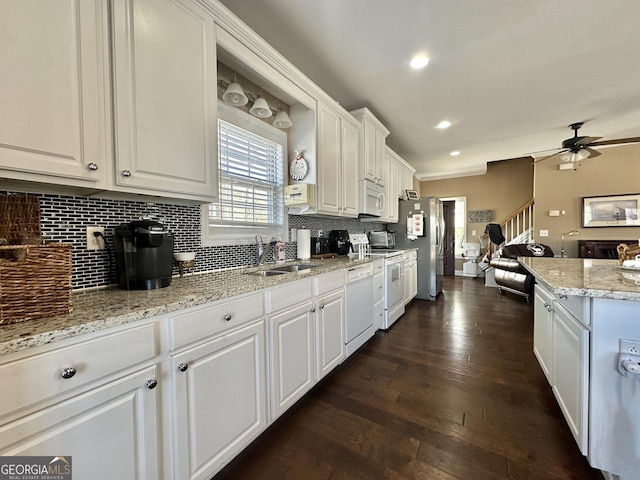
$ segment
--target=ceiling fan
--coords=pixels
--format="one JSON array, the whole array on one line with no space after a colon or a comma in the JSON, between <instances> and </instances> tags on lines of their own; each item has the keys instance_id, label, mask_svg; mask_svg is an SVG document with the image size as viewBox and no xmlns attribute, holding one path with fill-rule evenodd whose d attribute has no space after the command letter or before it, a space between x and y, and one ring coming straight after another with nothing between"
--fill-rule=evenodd
<instances>
[{"instance_id":1,"label":"ceiling fan","mask_svg":"<svg viewBox=\"0 0 640 480\"><path fill-rule=\"evenodd\" d=\"M578 130L583 126L584 122L577 122L568 126L574 131L574 136L563 141L560 149L554 153L533 162L538 163L549 159L558 156L561 161L566 163L568 168L576 168L579 162L586 158L593 158L602 154L592 147L609 146L640 142L640 137L635 137L616 139L612 140L598 141L601 137L578 136ZM563 169L562 163L560 168Z\"/></svg>"}]
</instances>

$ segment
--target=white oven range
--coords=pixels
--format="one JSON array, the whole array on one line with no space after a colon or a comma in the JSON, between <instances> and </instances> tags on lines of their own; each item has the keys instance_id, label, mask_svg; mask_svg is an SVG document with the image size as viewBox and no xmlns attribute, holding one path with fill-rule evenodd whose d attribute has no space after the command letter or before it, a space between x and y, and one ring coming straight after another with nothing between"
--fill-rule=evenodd
<instances>
[{"instance_id":1,"label":"white oven range","mask_svg":"<svg viewBox=\"0 0 640 480\"><path fill-rule=\"evenodd\" d=\"M405 310L403 298L404 296L404 271L403 267L404 255L404 250L394 250L379 249L371 248L370 256L384 257L384 320L382 325L382 329L387 330L399 318L403 315Z\"/></svg>"}]
</instances>

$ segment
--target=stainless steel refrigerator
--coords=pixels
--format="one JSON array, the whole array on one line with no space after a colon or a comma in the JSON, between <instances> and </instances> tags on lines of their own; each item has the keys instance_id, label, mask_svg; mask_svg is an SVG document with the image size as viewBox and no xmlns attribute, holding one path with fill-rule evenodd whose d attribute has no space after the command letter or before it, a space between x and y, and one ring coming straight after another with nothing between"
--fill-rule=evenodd
<instances>
[{"instance_id":1,"label":"stainless steel refrigerator","mask_svg":"<svg viewBox=\"0 0 640 480\"><path fill-rule=\"evenodd\" d=\"M417 248L418 286L417 298L427 300L435 301L438 294L441 293L444 273L444 250L443 246L444 232L443 206L441 200L435 197L423 197L418 200L400 200L399 205L399 219L396 229L396 240L398 249Z\"/></svg>"}]
</instances>

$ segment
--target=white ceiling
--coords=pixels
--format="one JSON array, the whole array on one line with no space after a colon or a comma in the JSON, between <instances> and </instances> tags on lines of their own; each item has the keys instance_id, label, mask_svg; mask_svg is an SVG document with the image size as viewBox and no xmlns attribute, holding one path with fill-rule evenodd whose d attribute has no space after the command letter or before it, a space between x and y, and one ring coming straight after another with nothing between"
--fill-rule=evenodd
<instances>
[{"instance_id":1,"label":"white ceiling","mask_svg":"<svg viewBox=\"0 0 640 480\"><path fill-rule=\"evenodd\" d=\"M487 162L522 157L538 151L559 148L563 139L573 136L568 124L586 121L579 134L610 139L640 135L640 0L220 0L225 5L312 80L348 110L366 106L392 131L386 143L417 170L416 175L423 180L483 173ZM428 54L430 64L421 71L410 70L409 61L418 51ZM433 128L445 118L454 124L446 131ZM462 151L458 158L448 155L453 150Z\"/></svg>"}]
</instances>

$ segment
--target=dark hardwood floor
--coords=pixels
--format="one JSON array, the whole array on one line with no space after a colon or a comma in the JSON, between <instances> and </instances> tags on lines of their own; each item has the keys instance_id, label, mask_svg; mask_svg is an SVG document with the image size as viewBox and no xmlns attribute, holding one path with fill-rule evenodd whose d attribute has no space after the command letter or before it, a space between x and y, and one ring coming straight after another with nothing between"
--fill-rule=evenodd
<instances>
[{"instance_id":1,"label":"dark hardwood floor","mask_svg":"<svg viewBox=\"0 0 640 480\"><path fill-rule=\"evenodd\" d=\"M387 332L380 332L366 345L334 371L218 475L214 479L286 479L487 480L503 479L534 480L571 479L603 479L598 471L591 469L579 451L546 380L532 352L532 306L519 296L500 296L494 288L485 288L482 279L446 277L443 293L436 302L413 300L403 317Z\"/></svg>"}]
</instances>

